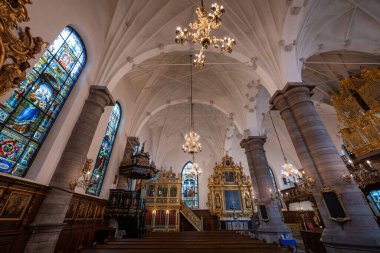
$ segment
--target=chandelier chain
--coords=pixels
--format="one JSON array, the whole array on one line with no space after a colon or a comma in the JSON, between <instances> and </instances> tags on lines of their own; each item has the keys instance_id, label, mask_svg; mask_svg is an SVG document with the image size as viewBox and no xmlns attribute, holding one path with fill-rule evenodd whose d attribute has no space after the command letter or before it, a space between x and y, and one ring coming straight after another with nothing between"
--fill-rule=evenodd
<instances>
[{"instance_id":1,"label":"chandelier chain","mask_svg":"<svg viewBox=\"0 0 380 253\"><path fill-rule=\"evenodd\" d=\"M271 111L269 111L269 115L271 120L271 122L273 126L277 139L279 143L282 154L285 161L286 164L287 162L287 160L282 147L278 134L278 133L274 124L273 119L271 113Z\"/></svg>"}]
</instances>

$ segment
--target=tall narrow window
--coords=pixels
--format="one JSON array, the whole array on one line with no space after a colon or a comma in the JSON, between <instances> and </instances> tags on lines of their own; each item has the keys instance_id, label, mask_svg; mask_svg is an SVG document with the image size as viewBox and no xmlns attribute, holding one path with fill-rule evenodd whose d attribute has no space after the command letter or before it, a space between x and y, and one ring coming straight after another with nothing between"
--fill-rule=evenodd
<instances>
[{"instance_id":1,"label":"tall narrow window","mask_svg":"<svg viewBox=\"0 0 380 253\"><path fill-rule=\"evenodd\" d=\"M191 173L191 168L192 162L187 162L189 163L186 163L182 170L182 201L190 208L199 208L198 187L198 176L193 173Z\"/></svg>"},{"instance_id":2,"label":"tall narrow window","mask_svg":"<svg viewBox=\"0 0 380 253\"><path fill-rule=\"evenodd\" d=\"M70 27L65 27L28 74L18 89L14 91L4 104L0 104L0 172L11 174L17 176L25 176L66 100L86 63L86 50L83 42L75 30Z\"/></svg>"},{"instance_id":3,"label":"tall narrow window","mask_svg":"<svg viewBox=\"0 0 380 253\"><path fill-rule=\"evenodd\" d=\"M91 186L87 188L87 193L94 195L99 196L104 178L107 168L108 163L111 155L113 146L118 129L119 124L121 115L121 109L119 103L117 103L113 108L109 119L107 128L97 157L93 171L91 177L90 182L92 182Z\"/></svg>"}]
</instances>

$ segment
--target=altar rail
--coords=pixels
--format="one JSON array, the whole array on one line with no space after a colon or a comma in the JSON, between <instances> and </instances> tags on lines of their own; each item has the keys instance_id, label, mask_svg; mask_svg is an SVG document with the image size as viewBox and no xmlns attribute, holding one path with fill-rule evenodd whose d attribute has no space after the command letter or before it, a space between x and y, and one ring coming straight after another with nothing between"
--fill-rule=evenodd
<instances>
[{"instance_id":1,"label":"altar rail","mask_svg":"<svg viewBox=\"0 0 380 253\"><path fill-rule=\"evenodd\" d=\"M200 218L183 202L181 200L181 205L180 210L181 214L192 224L197 231L203 231L203 222L202 217Z\"/></svg>"}]
</instances>

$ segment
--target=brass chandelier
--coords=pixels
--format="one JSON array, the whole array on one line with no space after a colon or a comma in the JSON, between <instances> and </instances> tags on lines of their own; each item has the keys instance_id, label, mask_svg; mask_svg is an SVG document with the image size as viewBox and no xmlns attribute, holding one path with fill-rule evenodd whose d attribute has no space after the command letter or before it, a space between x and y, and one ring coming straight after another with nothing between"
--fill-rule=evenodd
<instances>
[{"instance_id":1,"label":"brass chandelier","mask_svg":"<svg viewBox=\"0 0 380 253\"><path fill-rule=\"evenodd\" d=\"M236 41L232 38L228 37L218 38L212 35L213 29L218 29L221 25L221 18L224 14L225 10L223 6L216 3L212 4L210 12L207 12L205 8L204 8L203 0L201 2L201 7L196 8L196 13L198 20L189 24L189 28L195 32L191 32L186 28L182 29L181 27L177 27L176 32L176 37L175 42L179 44L183 44L190 40L194 43L199 43L201 47L199 54L195 54L195 58L193 62L194 66L199 67L204 66L205 57L204 53L206 49L210 46L216 48L220 48L222 53L232 53L232 47L236 45Z\"/></svg>"},{"instance_id":2,"label":"brass chandelier","mask_svg":"<svg viewBox=\"0 0 380 253\"><path fill-rule=\"evenodd\" d=\"M187 153L194 154L202 151L202 147L200 141L199 143L200 138L199 134L196 133L194 129L193 109L193 105L192 96L193 96L192 89L192 64L190 64L190 131L189 133L185 135L185 144L182 145L182 150ZM190 62L192 59L192 55L190 55Z\"/></svg>"}]
</instances>

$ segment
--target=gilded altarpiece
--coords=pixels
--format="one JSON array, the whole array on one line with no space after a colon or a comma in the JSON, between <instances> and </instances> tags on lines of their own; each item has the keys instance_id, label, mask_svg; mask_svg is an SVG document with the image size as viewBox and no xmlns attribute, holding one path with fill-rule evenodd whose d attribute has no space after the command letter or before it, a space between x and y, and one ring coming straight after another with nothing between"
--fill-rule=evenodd
<instances>
[{"instance_id":1,"label":"gilded altarpiece","mask_svg":"<svg viewBox=\"0 0 380 253\"><path fill-rule=\"evenodd\" d=\"M254 212L252 192L252 185L250 177L244 174L241 164L236 164L231 156L225 155L222 159L222 163L216 164L214 168L214 172L208 180L208 185L209 191L207 204L212 215L218 216L221 223L222 229L233 230L249 230L251 218Z\"/></svg>"},{"instance_id":2,"label":"gilded altarpiece","mask_svg":"<svg viewBox=\"0 0 380 253\"><path fill-rule=\"evenodd\" d=\"M147 211L145 223L147 229L153 231L179 231L181 200L181 177L176 175L171 169L168 171L159 172L156 178L153 179L146 182L146 207Z\"/></svg>"}]
</instances>

